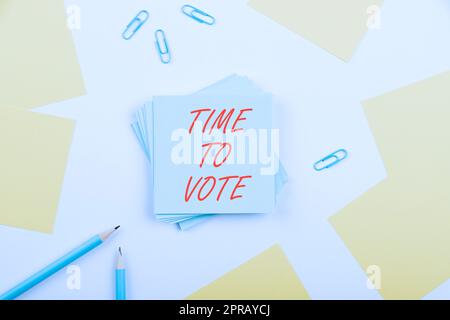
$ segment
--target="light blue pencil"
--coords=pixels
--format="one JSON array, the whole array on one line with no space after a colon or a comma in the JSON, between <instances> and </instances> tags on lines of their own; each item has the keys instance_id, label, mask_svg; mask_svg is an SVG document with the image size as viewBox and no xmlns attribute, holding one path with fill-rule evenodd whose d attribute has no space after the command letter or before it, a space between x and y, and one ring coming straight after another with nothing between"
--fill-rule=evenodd
<instances>
[{"instance_id":1,"label":"light blue pencil","mask_svg":"<svg viewBox=\"0 0 450 320\"><path fill-rule=\"evenodd\" d=\"M0 296L0 300L11 300L16 298L39 283L43 281L55 273L98 246L104 242L116 230L121 226L116 226L115 228L100 234L96 235L75 249L71 251L57 260L11 289Z\"/></svg>"},{"instance_id":2,"label":"light blue pencil","mask_svg":"<svg viewBox=\"0 0 450 320\"><path fill-rule=\"evenodd\" d=\"M122 251L120 247L119 248L119 253L117 261L116 272L116 300L126 300L126 274Z\"/></svg>"}]
</instances>

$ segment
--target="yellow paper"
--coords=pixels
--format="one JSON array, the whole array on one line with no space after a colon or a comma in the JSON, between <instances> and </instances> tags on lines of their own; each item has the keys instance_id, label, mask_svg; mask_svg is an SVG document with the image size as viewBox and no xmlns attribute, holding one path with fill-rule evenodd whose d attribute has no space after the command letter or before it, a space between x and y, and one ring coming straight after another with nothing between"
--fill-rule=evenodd
<instances>
[{"instance_id":1,"label":"yellow paper","mask_svg":"<svg viewBox=\"0 0 450 320\"><path fill-rule=\"evenodd\" d=\"M249 5L253 8L296 33L306 38L343 60L348 61L351 59L352 55L368 28L368 24L376 27L379 20L377 19L380 6L384 0L250 0Z\"/></svg>"},{"instance_id":2,"label":"yellow paper","mask_svg":"<svg viewBox=\"0 0 450 320\"><path fill-rule=\"evenodd\" d=\"M370 265L379 266L381 271L381 286L380 293L387 299L419 299L449 278L450 274L450 160L450 71L432 78L364 103L366 114L387 171L387 178L352 203L341 212L331 218L331 222L352 253L366 271Z\"/></svg>"},{"instance_id":3,"label":"yellow paper","mask_svg":"<svg viewBox=\"0 0 450 320\"><path fill-rule=\"evenodd\" d=\"M252 259L245 263L188 297L188 299L195 300L203 300L237 299L242 300L250 299L252 300L259 299L309 299L308 294L293 269L283 251L279 245L275 245Z\"/></svg>"},{"instance_id":4,"label":"yellow paper","mask_svg":"<svg viewBox=\"0 0 450 320\"><path fill-rule=\"evenodd\" d=\"M80 69L77 59L71 33L67 26L67 21L63 0L40 0L36 1L24 0L0 0L0 107L10 107L31 108L45 105L49 103L80 96L85 93Z\"/></svg>"},{"instance_id":5,"label":"yellow paper","mask_svg":"<svg viewBox=\"0 0 450 320\"><path fill-rule=\"evenodd\" d=\"M35 113L27 110L0 108L0 224L49 233L52 231L56 213L74 126L73 121Z\"/></svg>"}]
</instances>

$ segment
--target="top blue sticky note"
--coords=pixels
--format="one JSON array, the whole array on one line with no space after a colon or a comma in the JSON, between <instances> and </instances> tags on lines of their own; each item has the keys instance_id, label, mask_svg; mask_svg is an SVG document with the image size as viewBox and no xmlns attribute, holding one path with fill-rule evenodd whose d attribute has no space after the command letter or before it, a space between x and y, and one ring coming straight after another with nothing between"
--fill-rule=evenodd
<instances>
[{"instance_id":1,"label":"top blue sticky note","mask_svg":"<svg viewBox=\"0 0 450 320\"><path fill-rule=\"evenodd\" d=\"M278 130L272 125L272 103L270 95L261 94L256 96L204 95L173 97L154 97L153 102L153 152L154 212L158 214L223 214L268 213L274 208L275 179L279 166L279 139Z\"/></svg>"}]
</instances>

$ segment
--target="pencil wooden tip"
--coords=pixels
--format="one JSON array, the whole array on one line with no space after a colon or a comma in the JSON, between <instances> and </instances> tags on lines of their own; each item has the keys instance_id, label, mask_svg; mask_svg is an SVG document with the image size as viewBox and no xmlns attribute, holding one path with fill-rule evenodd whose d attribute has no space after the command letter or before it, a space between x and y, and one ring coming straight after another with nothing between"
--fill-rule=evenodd
<instances>
[{"instance_id":1,"label":"pencil wooden tip","mask_svg":"<svg viewBox=\"0 0 450 320\"><path fill-rule=\"evenodd\" d=\"M117 257L117 263L116 268L117 270L124 269L125 269L123 254L122 249L119 245L118 249L119 255Z\"/></svg>"},{"instance_id":2,"label":"pencil wooden tip","mask_svg":"<svg viewBox=\"0 0 450 320\"><path fill-rule=\"evenodd\" d=\"M99 235L101 239L102 240L104 241L110 237L120 226L120 225L114 228L104 232L100 234Z\"/></svg>"}]
</instances>

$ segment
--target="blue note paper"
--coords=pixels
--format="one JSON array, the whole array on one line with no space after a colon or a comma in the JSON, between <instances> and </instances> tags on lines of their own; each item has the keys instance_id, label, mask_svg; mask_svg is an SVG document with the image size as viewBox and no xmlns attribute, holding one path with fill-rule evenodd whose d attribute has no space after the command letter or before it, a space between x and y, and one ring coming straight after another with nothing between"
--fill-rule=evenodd
<instances>
[{"instance_id":1,"label":"blue note paper","mask_svg":"<svg viewBox=\"0 0 450 320\"><path fill-rule=\"evenodd\" d=\"M195 96L157 97L153 98L153 149L154 213L159 214L196 214L217 213L221 214L270 213L274 206L274 177L278 170L278 154L273 153L274 145L280 142L276 139L272 139L272 104L271 97L267 95L249 96L223 95L199 95Z\"/></svg>"},{"instance_id":2,"label":"blue note paper","mask_svg":"<svg viewBox=\"0 0 450 320\"><path fill-rule=\"evenodd\" d=\"M251 82L248 78L235 75L232 75L204 89L193 95L223 95L240 94L245 95L252 94L259 95L264 94L262 90ZM152 164L151 151L153 148L153 138L152 140L153 124L152 112L153 106L151 101L136 113L136 120L132 125L135 134L150 163ZM176 213L174 214L161 215L157 214L156 216L158 220L168 223L176 223L183 231L197 224L205 221L214 216L214 214L191 214L185 215ZM287 174L280 162L278 172L274 178L274 192L272 199L280 192L287 180ZM252 209L252 213L256 212Z\"/></svg>"}]
</instances>

